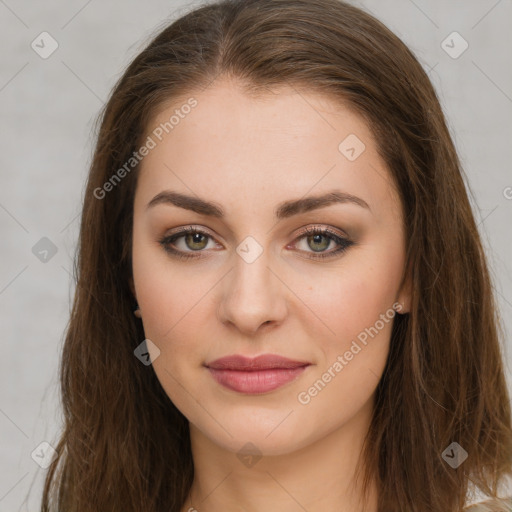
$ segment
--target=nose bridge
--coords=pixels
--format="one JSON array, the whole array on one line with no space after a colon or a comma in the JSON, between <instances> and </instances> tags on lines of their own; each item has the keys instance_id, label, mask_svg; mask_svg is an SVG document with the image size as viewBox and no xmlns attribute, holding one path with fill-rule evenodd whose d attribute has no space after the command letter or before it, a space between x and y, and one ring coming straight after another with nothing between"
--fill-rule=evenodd
<instances>
[{"instance_id":1,"label":"nose bridge","mask_svg":"<svg viewBox=\"0 0 512 512\"><path fill-rule=\"evenodd\" d=\"M259 325L274 320L278 320L284 312L284 298L280 290L281 282L274 274L271 252L260 244L255 238L248 236L237 246L234 258L234 268L227 280L222 299L221 316L224 321L228 320L244 330L253 331L257 329Z\"/></svg>"},{"instance_id":2,"label":"nose bridge","mask_svg":"<svg viewBox=\"0 0 512 512\"><path fill-rule=\"evenodd\" d=\"M240 243L236 249L235 266L232 278L231 286L233 290L238 296L239 301L245 301L256 306L269 298L273 294L272 273L270 269L271 264L270 251L253 238L249 236Z\"/></svg>"}]
</instances>

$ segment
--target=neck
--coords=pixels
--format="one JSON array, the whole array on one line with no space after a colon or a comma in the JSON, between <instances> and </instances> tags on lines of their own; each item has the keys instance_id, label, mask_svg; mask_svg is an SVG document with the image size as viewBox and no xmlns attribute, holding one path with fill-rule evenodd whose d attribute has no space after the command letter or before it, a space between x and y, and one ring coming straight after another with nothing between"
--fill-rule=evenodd
<instances>
[{"instance_id":1,"label":"neck","mask_svg":"<svg viewBox=\"0 0 512 512\"><path fill-rule=\"evenodd\" d=\"M243 465L236 454L214 443L190 423L191 446L194 464L194 479L187 502L180 512L219 512L224 510L251 512L296 512L302 509L311 512L362 512L361 494L353 479L371 417L373 399L369 401L351 420L319 440L304 446L290 453L274 456L262 456ZM366 512L377 512L377 497L375 483L371 483Z\"/></svg>"}]
</instances>

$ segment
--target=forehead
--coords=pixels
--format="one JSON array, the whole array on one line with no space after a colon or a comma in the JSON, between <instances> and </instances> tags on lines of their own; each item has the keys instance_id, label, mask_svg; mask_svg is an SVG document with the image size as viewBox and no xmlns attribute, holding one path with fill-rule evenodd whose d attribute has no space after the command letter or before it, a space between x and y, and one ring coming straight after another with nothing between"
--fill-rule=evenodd
<instances>
[{"instance_id":1,"label":"forehead","mask_svg":"<svg viewBox=\"0 0 512 512\"><path fill-rule=\"evenodd\" d=\"M283 87L256 98L246 94L240 86L233 81L223 80L202 91L195 92L160 109L147 128L147 135L154 140L155 146L141 162L137 194L148 201L161 190L170 189L209 198L213 195L216 202L225 205L228 213L231 205L243 206L249 212L256 213L264 203L303 196L309 192L317 194L336 188L363 198L369 203L382 203L397 202L392 181L378 152L372 133L362 117L342 103L319 93L300 91L292 87Z\"/></svg>"}]
</instances>

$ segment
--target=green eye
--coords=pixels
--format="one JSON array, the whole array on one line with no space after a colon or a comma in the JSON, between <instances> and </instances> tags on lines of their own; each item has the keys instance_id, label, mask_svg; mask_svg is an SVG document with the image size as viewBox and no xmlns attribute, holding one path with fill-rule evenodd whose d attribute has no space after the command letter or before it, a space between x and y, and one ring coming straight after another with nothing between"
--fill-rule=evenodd
<instances>
[{"instance_id":1,"label":"green eye","mask_svg":"<svg viewBox=\"0 0 512 512\"><path fill-rule=\"evenodd\" d=\"M179 230L179 232L165 237L159 241L167 253L174 257L181 259L186 259L202 257L199 253L206 251L202 250L207 247L209 239L214 239L211 235L201 229L191 226L187 226ZM296 238L295 241L305 239L308 247L312 250L312 252L301 250L299 252L309 253L311 259L320 259L333 257L341 254L354 244L354 242L344 237L329 229L317 227L307 229ZM182 238L185 240L185 245L188 250L176 249L176 242ZM326 251L332 241L339 246L335 249L330 251Z\"/></svg>"}]
</instances>

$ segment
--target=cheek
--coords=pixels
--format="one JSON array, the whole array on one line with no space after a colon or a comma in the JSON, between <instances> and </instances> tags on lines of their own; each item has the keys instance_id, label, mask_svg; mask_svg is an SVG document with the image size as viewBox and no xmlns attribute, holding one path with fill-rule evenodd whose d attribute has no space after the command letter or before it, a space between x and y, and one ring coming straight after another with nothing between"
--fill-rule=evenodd
<instances>
[{"instance_id":1,"label":"cheek","mask_svg":"<svg viewBox=\"0 0 512 512\"><path fill-rule=\"evenodd\" d=\"M177 334L186 331L187 326L194 322L197 326L196 316L201 307L201 303L214 283L209 282L207 275L202 275L187 269L186 264L175 261L164 250L157 241L151 240L141 227L135 225L132 257L133 261L133 275L138 303L142 311L144 330L147 337L154 340L162 351L168 340L182 339Z\"/></svg>"},{"instance_id":2,"label":"cheek","mask_svg":"<svg viewBox=\"0 0 512 512\"><path fill-rule=\"evenodd\" d=\"M154 340L161 350L165 350L172 344L173 350L180 351L184 345L190 352L194 347L194 343L189 342L192 335L198 343L200 338L201 327L211 312L205 310L210 302L208 296L214 283L213 279L209 280L207 276L200 277L192 273L172 271L168 268L158 272L158 266L149 271L142 271L139 275L141 282L140 286L137 290L140 306L143 313L143 320L144 330L147 337Z\"/></svg>"},{"instance_id":3,"label":"cheek","mask_svg":"<svg viewBox=\"0 0 512 512\"><path fill-rule=\"evenodd\" d=\"M331 353L332 347L343 348L359 335L376 324L378 329L383 331L382 338L389 334L388 326L395 313L392 307L397 298L402 272L402 254L392 246L366 246L346 259L340 267L328 273L312 274L310 282L315 282L314 286L309 285L303 291L304 301L321 321L324 326L326 345ZM384 326L380 320L382 315L387 316ZM318 328L318 322L314 322Z\"/></svg>"},{"instance_id":4,"label":"cheek","mask_svg":"<svg viewBox=\"0 0 512 512\"><path fill-rule=\"evenodd\" d=\"M162 259L153 257L145 259L141 251L139 260L134 254L134 279L136 283L138 302L143 314L143 324L145 337L153 342L159 349L159 355L152 362L153 370L166 393L179 410L186 411L188 417L194 418L201 415L201 409L196 407L196 401L191 399L194 387L190 384L191 370L197 373L204 359L208 330L204 320L211 316L211 312L206 310L209 304L208 293L214 284L214 279L209 280L207 276L199 276L193 272L186 272L175 264L165 262L166 254Z\"/></svg>"},{"instance_id":5,"label":"cheek","mask_svg":"<svg viewBox=\"0 0 512 512\"><path fill-rule=\"evenodd\" d=\"M187 415L188 419L194 421L201 418L204 411L195 397L201 397L205 386L209 385L207 370L200 367L205 361L207 349L216 337L211 319L215 319L212 300L215 284L219 277L206 272L198 272L169 261L166 254L156 258L152 255L145 260L140 253L140 259L134 258L134 278L137 288L138 302L143 314L142 320L145 337L153 342L159 349L159 355L152 362L153 369L166 394L178 409Z\"/></svg>"},{"instance_id":6,"label":"cheek","mask_svg":"<svg viewBox=\"0 0 512 512\"><path fill-rule=\"evenodd\" d=\"M354 266L347 272L330 282L327 295L316 294L312 299L318 311L324 311L321 317L330 330L329 336L318 336L310 327L309 336L321 350L322 354L314 371L302 384L294 398L304 432L328 432L352 418L371 398L383 373L388 355L391 332L396 313L392 307L395 297L397 282L389 283L391 268L376 263L373 268L362 263L360 273ZM318 418L322 418L322 424L318 426Z\"/></svg>"},{"instance_id":7,"label":"cheek","mask_svg":"<svg viewBox=\"0 0 512 512\"><path fill-rule=\"evenodd\" d=\"M306 392L312 399L317 393L323 395L315 399L317 407L322 408L322 404L328 408L330 403L340 403L349 408L361 406L373 392L383 371L389 350L389 343L395 312L392 308L394 294L372 275L365 274L361 275L351 275L339 281L339 287L331 286L330 299L317 304L318 308L324 311L322 319L329 328L329 336L320 336L311 329L309 335L321 353L313 376L301 391ZM307 389L314 387L309 394ZM332 415L335 422L337 415Z\"/></svg>"}]
</instances>

